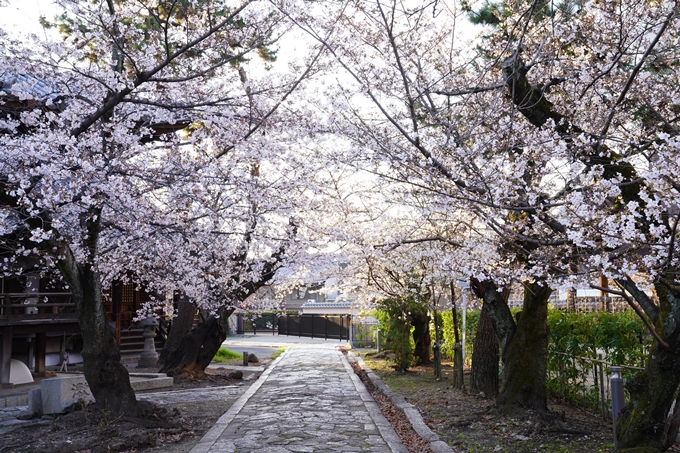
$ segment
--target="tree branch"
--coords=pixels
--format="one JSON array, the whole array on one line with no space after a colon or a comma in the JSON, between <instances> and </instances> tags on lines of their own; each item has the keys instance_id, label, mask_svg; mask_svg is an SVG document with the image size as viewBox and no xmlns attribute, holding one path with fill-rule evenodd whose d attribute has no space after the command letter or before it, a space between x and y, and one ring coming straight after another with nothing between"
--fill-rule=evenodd
<instances>
[{"instance_id":1,"label":"tree branch","mask_svg":"<svg viewBox=\"0 0 680 453\"><path fill-rule=\"evenodd\" d=\"M390 252L396 249L402 245L423 243L430 242L442 242L455 247L462 247L464 246L460 243L452 240L439 235L434 236L415 239L405 240L399 241L394 243L379 244L373 247L380 248L387 248Z\"/></svg>"},{"instance_id":2,"label":"tree branch","mask_svg":"<svg viewBox=\"0 0 680 453\"><path fill-rule=\"evenodd\" d=\"M316 62L321 55L324 47L321 47L302 75L294 82L290 88L278 102L247 132L241 140L244 141L246 140L261 127L264 123L280 106L299 85L309 74L313 68ZM218 159L226 154L233 149L234 149L235 145L230 145L215 156Z\"/></svg>"},{"instance_id":3,"label":"tree branch","mask_svg":"<svg viewBox=\"0 0 680 453\"><path fill-rule=\"evenodd\" d=\"M652 323L656 323L659 313L659 308L647 294L640 290L632 279L627 275L624 279L615 279L615 282L623 289L632 295L648 316Z\"/></svg>"},{"instance_id":4,"label":"tree branch","mask_svg":"<svg viewBox=\"0 0 680 453\"><path fill-rule=\"evenodd\" d=\"M661 28L653 40L648 47L646 51L627 79L626 83L615 103L612 107L610 113L600 134L601 140L605 138L614 116L616 112L616 107L623 102L635 78L639 72L646 59L651 53L675 15L673 10L667 17ZM598 150L601 146L601 141L598 147Z\"/></svg>"},{"instance_id":5,"label":"tree branch","mask_svg":"<svg viewBox=\"0 0 680 453\"><path fill-rule=\"evenodd\" d=\"M660 282L669 289L680 295L680 286L671 282L664 278L660 278Z\"/></svg>"},{"instance_id":6,"label":"tree branch","mask_svg":"<svg viewBox=\"0 0 680 453\"><path fill-rule=\"evenodd\" d=\"M80 123L80 125L71 131L71 136L77 137L86 131L97 121L109 112L121 102L128 94L165 68L173 61L212 35L225 26L254 0L245 0L243 4L237 8L222 21L215 26L207 30L205 33L190 41L153 68L137 75L131 87L127 87L111 96L102 106Z\"/></svg>"},{"instance_id":7,"label":"tree branch","mask_svg":"<svg viewBox=\"0 0 680 453\"><path fill-rule=\"evenodd\" d=\"M595 285L590 285L591 288L598 289L604 292L621 296L625 300L643 322L650 333L661 347L667 350L670 350L670 346L661 338L654 328L645 314L630 296L623 291L619 291Z\"/></svg>"}]
</instances>

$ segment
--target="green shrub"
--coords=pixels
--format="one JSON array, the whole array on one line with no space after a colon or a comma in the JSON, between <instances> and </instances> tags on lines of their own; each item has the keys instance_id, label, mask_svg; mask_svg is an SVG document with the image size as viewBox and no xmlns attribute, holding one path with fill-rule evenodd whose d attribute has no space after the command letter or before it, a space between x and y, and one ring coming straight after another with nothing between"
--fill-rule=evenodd
<instances>
[{"instance_id":1,"label":"green shrub","mask_svg":"<svg viewBox=\"0 0 680 453\"><path fill-rule=\"evenodd\" d=\"M592 359L597 359L599 353L603 354L603 360L612 364L644 367L645 355L651 344L651 339L644 325L634 312L628 311L616 313L600 312L584 314L550 309L548 315L549 338L547 372L547 393L552 397L594 407L599 403L599 382L594 381ZM454 353L453 348L455 343L451 310L441 312L443 345L442 350L443 356L452 360ZM466 363L471 363L474 342L480 314L480 310L468 310L466 324ZM459 330L462 337L462 313L459 309L457 314ZM633 373L624 369L624 377L630 378ZM512 309L513 314L519 310ZM609 370L605 366L605 374Z\"/></svg>"},{"instance_id":2,"label":"green shrub","mask_svg":"<svg viewBox=\"0 0 680 453\"><path fill-rule=\"evenodd\" d=\"M401 371L405 371L412 365L414 357L413 352L414 347L411 332L411 326L407 317L408 306L403 300L389 298L379 302L376 316L379 321L381 330L385 333L384 337L385 341L385 348L391 350L394 354L394 364L397 369Z\"/></svg>"},{"instance_id":3,"label":"green shrub","mask_svg":"<svg viewBox=\"0 0 680 453\"><path fill-rule=\"evenodd\" d=\"M453 323L453 315L451 310L441 311L443 345L442 346L442 356L453 361L454 355L455 337ZM480 310L468 310L466 314L465 362L471 363L474 340L476 335L480 314ZM457 317L459 333L462 341L462 311L457 309Z\"/></svg>"}]
</instances>

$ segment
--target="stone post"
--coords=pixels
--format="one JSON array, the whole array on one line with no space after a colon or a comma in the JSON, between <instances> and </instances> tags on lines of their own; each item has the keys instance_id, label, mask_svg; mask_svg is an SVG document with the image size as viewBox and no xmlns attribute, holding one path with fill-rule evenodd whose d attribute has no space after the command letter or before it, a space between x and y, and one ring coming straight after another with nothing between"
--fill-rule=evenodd
<instances>
[{"instance_id":1,"label":"stone post","mask_svg":"<svg viewBox=\"0 0 680 453\"><path fill-rule=\"evenodd\" d=\"M154 317L148 317L141 321L141 324L144 328L143 336L145 340L144 349L140 356L137 367L140 368L146 368L155 367L158 360L158 353L156 352L154 339L156 336L156 327L159 325L157 321Z\"/></svg>"}]
</instances>

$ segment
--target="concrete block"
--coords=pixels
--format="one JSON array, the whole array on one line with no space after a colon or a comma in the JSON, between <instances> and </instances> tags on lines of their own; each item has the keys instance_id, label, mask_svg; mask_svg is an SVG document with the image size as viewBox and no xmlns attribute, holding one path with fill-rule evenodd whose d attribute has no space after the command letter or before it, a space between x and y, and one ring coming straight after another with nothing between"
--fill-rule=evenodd
<instances>
[{"instance_id":1,"label":"concrete block","mask_svg":"<svg viewBox=\"0 0 680 453\"><path fill-rule=\"evenodd\" d=\"M61 413L67 407L81 399L88 403L94 401L93 397L84 376L80 375L74 376L63 376L52 378L42 380L40 389L34 389L40 391L40 396L34 395L34 402L30 403L31 409L40 407L43 414L47 415ZM161 373L130 373L131 385L134 391L139 391L173 386L173 378ZM38 409L34 412L39 413Z\"/></svg>"},{"instance_id":2,"label":"concrete block","mask_svg":"<svg viewBox=\"0 0 680 453\"><path fill-rule=\"evenodd\" d=\"M63 412L66 407L82 399L87 402L94 401L90 390L84 376L72 376L67 377L60 377L41 380L42 405L44 414L54 414Z\"/></svg>"},{"instance_id":3,"label":"concrete block","mask_svg":"<svg viewBox=\"0 0 680 453\"><path fill-rule=\"evenodd\" d=\"M38 414L42 415L43 411L42 394L41 388L34 388L29 390L28 399L28 403L29 411L33 414Z\"/></svg>"},{"instance_id":4,"label":"concrete block","mask_svg":"<svg viewBox=\"0 0 680 453\"><path fill-rule=\"evenodd\" d=\"M151 377L144 379L137 380L131 379L131 385L134 391L138 391L161 388L168 387L172 387L174 379L164 374L159 374L159 375Z\"/></svg>"}]
</instances>

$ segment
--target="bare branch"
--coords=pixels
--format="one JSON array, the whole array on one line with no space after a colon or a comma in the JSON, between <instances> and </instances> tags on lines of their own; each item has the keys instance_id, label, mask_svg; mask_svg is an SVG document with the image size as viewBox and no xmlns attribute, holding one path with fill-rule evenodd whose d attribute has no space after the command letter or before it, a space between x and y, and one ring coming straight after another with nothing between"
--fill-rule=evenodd
<instances>
[{"instance_id":1,"label":"bare branch","mask_svg":"<svg viewBox=\"0 0 680 453\"><path fill-rule=\"evenodd\" d=\"M490 85L492 86L478 87L468 88L460 90L455 91L435 90L429 92L436 94L453 97L456 96L460 96L468 94L472 94L491 91L504 88L505 84Z\"/></svg>"},{"instance_id":2,"label":"bare branch","mask_svg":"<svg viewBox=\"0 0 680 453\"><path fill-rule=\"evenodd\" d=\"M447 238L438 235L436 236L407 240L403 240L395 243L391 243L375 245L375 248L387 248L388 252L396 249L402 245L423 243L432 242L442 242L455 247L462 247L464 246L460 243Z\"/></svg>"},{"instance_id":3,"label":"bare branch","mask_svg":"<svg viewBox=\"0 0 680 453\"><path fill-rule=\"evenodd\" d=\"M671 282L664 278L661 278L660 281L666 287L679 295L680 295L680 286Z\"/></svg>"},{"instance_id":4,"label":"bare branch","mask_svg":"<svg viewBox=\"0 0 680 453\"><path fill-rule=\"evenodd\" d=\"M661 338L654 328L645 314L630 296L623 291L619 291L595 285L590 285L591 288L600 290L612 294L618 295L625 299L629 305L643 322L650 333L661 347L667 350L670 350L670 346Z\"/></svg>"},{"instance_id":5,"label":"bare branch","mask_svg":"<svg viewBox=\"0 0 680 453\"><path fill-rule=\"evenodd\" d=\"M667 17L661 28L634 69L630 75L624 87L612 108L603 128L600 135L603 139L606 135L616 112L616 107L622 103L634 80L640 70L646 59L651 53L675 15L673 10Z\"/></svg>"},{"instance_id":6,"label":"bare branch","mask_svg":"<svg viewBox=\"0 0 680 453\"><path fill-rule=\"evenodd\" d=\"M655 323L659 314L659 308L647 294L640 290L632 279L628 275L623 279L616 279L615 282L623 289L632 295L642 308L653 323Z\"/></svg>"}]
</instances>

